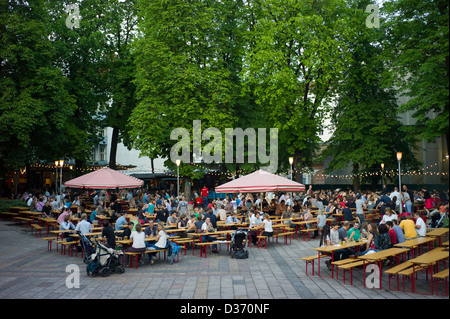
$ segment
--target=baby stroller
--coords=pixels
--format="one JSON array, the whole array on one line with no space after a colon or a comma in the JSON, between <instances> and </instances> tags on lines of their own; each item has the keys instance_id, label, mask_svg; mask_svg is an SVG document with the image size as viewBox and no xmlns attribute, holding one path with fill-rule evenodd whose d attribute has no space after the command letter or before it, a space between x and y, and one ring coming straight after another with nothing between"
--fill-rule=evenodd
<instances>
[{"instance_id":1,"label":"baby stroller","mask_svg":"<svg viewBox=\"0 0 450 319\"><path fill-rule=\"evenodd\" d=\"M91 260L87 266L86 269L88 276L92 277L98 274L102 274L102 277L106 277L115 272L121 274L125 272L125 267L120 263L120 259L119 255L123 252L118 252L114 249L110 248L99 242L96 240L96 252L91 255Z\"/></svg>"},{"instance_id":2,"label":"baby stroller","mask_svg":"<svg viewBox=\"0 0 450 319\"><path fill-rule=\"evenodd\" d=\"M245 248L245 242L243 242L248 240L248 232L250 231L243 229L237 229L236 231L231 234L231 243L230 254L231 258L242 259L248 258L249 255L247 250Z\"/></svg>"},{"instance_id":3,"label":"baby stroller","mask_svg":"<svg viewBox=\"0 0 450 319\"><path fill-rule=\"evenodd\" d=\"M85 264L88 264L91 260L91 256L96 250L92 242L84 235L79 231L77 233L79 236L80 240L80 244L83 251L84 260L83 260Z\"/></svg>"}]
</instances>

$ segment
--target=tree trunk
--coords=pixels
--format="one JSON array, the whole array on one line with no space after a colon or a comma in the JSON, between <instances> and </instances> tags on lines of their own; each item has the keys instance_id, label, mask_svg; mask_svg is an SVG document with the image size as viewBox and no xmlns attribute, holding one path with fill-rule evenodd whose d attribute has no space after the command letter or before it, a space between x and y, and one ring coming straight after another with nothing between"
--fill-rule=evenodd
<instances>
[{"instance_id":1,"label":"tree trunk","mask_svg":"<svg viewBox=\"0 0 450 319\"><path fill-rule=\"evenodd\" d=\"M359 164L357 163L353 163L353 169L352 173L354 174L353 181L354 192L357 192L359 190L360 186L359 166Z\"/></svg>"},{"instance_id":2,"label":"tree trunk","mask_svg":"<svg viewBox=\"0 0 450 319\"><path fill-rule=\"evenodd\" d=\"M295 150L294 156L293 167L293 181L295 181L301 183L302 183L303 179L303 161L302 159L304 155L304 151Z\"/></svg>"},{"instance_id":3,"label":"tree trunk","mask_svg":"<svg viewBox=\"0 0 450 319\"><path fill-rule=\"evenodd\" d=\"M181 188L180 193L183 193L187 201L193 201L191 187L192 187L191 178L189 177L183 177L182 190Z\"/></svg>"},{"instance_id":4,"label":"tree trunk","mask_svg":"<svg viewBox=\"0 0 450 319\"><path fill-rule=\"evenodd\" d=\"M114 169L118 168L117 167L116 162L117 148L119 136L119 128L117 127L113 127L113 131L111 141L110 157L109 164L109 168Z\"/></svg>"}]
</instances>

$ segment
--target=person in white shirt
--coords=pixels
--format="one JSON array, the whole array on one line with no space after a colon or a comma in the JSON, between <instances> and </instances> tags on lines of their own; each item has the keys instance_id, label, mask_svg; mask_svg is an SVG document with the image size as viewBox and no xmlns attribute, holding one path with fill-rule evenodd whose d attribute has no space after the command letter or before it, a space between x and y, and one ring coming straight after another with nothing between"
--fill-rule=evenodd
<instances>
[{"instance_id":1,"label":"person in white shirt","mask_svg":"<svg viewBox=\"0 0 450 319\"><path fill-rule=\"evenodd\" d=\"M388 221L393 221L391 220L397 219L398 221L398 217L397 214L393 213L391 209L388 207L385 208L385 213L382 218L382 219L379 224L384 224Z\"/></svg>"},{"instance_id":2,"label":"person in white shirt","mask_svg":"<svg viewBox=\"0 0 450 319\"><path fill-rule=\"evenodd\" d=\"M266 212L263 216L263 221L261 225L257 228L261 228L264 227L264 232L263 230L262 236L266 236L269 237L273 236L272 220L271 222L270 217Z\"/></svg>"},{"instance_id":3,"label":"person in white shirt","mask_svg":"<svg viewBox=\"0 0 450 319\"><path fill-rule=\"evenodd\" d=\"M401 192L399 192L397 187L395 187L394 190L389 196L391 199L392 200L394 196L397 198L396 202L397 210L398 212L401 204L401 202L402 197L400 193Z\"/></svg>"},{"instance_id":4,"label":"person in white shirt","mask_svg":"<svg viewBox=\"0 0 450 319\"><path fill-rule=\"evenodd\" d=\"M427 227L424 221L421 217L419 212L414 212L413 215L416 220L416 226L415 226L418 237L425 237L426 235L426 227Z\"/></svg>"},{"instance_id":5,"label":"person in white shirt","mask_svg":"<svg viewBox=\"0 0 450 319\"><path fill-rule=\"evenodd\" d=\"M132 231L130 238L133 241L132 246L128 247L125 251L126 252L145 252L146 250L145 239L145 234L142 230L142 227L140 223L137 223L135 227L135 231ZM124 255L124 261L125 267L129 267L129 255L125 254ZM143 261L142 262L142 257L140 254L137 261L141 264Z\"/></svg>"},{"instance_id":6,"label":"person in white shirt","mask_svg":"<svg viewBox=\"0 0 450 319\"><path fill-rule=\"evenodd\" d=\"M165 249L167 246L167 234L164 226L161 222L157 224L157 234L154 239L155 243L150 244L148 249L150 250L154 250ZM148 254L151 264L155 264L154 263L156 259L156 253L151 253L151 252Z\"/></svg>"},{"instance_id":7,"label":"person in white shirt","mask_svg":"<svg viewBox=\"0 0 450 319\"><path fill-rule=\"evenodd\" d=\"M205 221L202 225L201 230L206 233L215 232L215 230L213 226L209 217L206 217ZM204 234L203 239L210 242L218 240L216 239L218 238L209 235L205 235ZM218 253L217 248L217 244L213 244L212 247L212 252L214 253Z\"/></svg>"},{"instance_id":8,"label":"person in white shirt","mask_svg":"<svg viewBox=\"0 0 450 319\"><path fill-rule=\"evenodd\" d=\"M82 235L89 233L91 233L92 229L92 224L87 221L87 214L85 213L84 212L81 216L81 221L77 223L75 230L78 231L80 231Z\"/></svg>"}]
</instances>

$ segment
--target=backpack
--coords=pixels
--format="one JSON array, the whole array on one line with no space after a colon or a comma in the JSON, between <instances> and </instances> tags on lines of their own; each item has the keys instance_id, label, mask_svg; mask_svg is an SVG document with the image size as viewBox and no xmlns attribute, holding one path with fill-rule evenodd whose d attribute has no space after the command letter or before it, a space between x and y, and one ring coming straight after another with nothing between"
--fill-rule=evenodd
<instances>
[{"instance_id":1,"label":"backpack","mask_svg":"<svg viewBox=\"0 0 450 319\"><path fill-rule=\"evenodd\" d=\"M244 249L240 249L235 251L235 255L234 255L236 259L244 259L248 258L248 251L247 251Z\"/></svg>"},{"instance_id":2,"label":"backpack","mask_svg":"<svg viewBox=\"0 0 450 319\"><path fill-rule=\"evenodd\" d=\"M176 255L178 255L178 252L180 248L180 245L177 244L169 241L167 248L168 248L168 257L170 257L170 264L173 264L173 261Z\"/></svg>"}]
</instances>

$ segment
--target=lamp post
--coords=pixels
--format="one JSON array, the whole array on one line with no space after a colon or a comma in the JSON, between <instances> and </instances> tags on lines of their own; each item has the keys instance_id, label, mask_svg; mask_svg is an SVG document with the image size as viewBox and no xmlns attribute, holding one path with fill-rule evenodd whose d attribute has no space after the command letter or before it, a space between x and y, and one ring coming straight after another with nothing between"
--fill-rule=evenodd
<instances>
[{"instance_id":1,"label":"lamp post","mask_svg":"<svg viewBox=\"0 0 450 319\"><path fill-rule=\"evenodd\" d=\"M402 154L401 152L397 152L398 167L399 185L399 190L400 194L401 194L401 170L400 163L402 158ZM403 213L402 212L402 205L401 201L402 199L400 197L400 201L399 214Z\"/></svg>"},{"instance_id":2,"label":"lamp post","mask_svg":"<svg viewBox=\"0 0 450 319\"><path fill-rule=\"evenodd\" d=\"M293 172L292 167L294 159L293 157L289 157L290 169L290 178L292 181L293 177Z\"/></svg>"},{"instance_id":3,"label":"lamp post","mask_svg":"<svg viewBox=\"0 0 450 319\"><path fill-rule=\"evenodd\" d=\"M178 159L176 160L177 170L177 199L179 199L179 167L181 162L182 161Z\"/></svg>"},{"instance_id":4,"label":"lamp post","mask_svg":"<svg viewBox=\"0 0 450 319\"><path fill-rule=\"evenodd\" d=\"M64 160L59 160L60 170L60 191L61 201L62 199L62 169L64 164Z\"/></svg>"},{"instance_id":5,"label":"lamp post","mask_svg":"<svg viewBox=\"0 0 450 319\"><path fill-rule=\"evenodd\" d=\"M381 163L381 169L382 169L381 173L382 187L383 189L384 183L383 173L384 169L384 163Z\"/></svg>"},{"instance_id":6,"label":"lamp post","mask_svg":"<svg viewBox=\"0 0 450 319\"><path fill-rule=\"evenodd\" d=\"M57 195L58 191L57 192L58 186L57 187L58 182L58 172L57 167L58 169L59 162L57 159L55 162L55 196Z\"/></svg>"}]
</instances>

